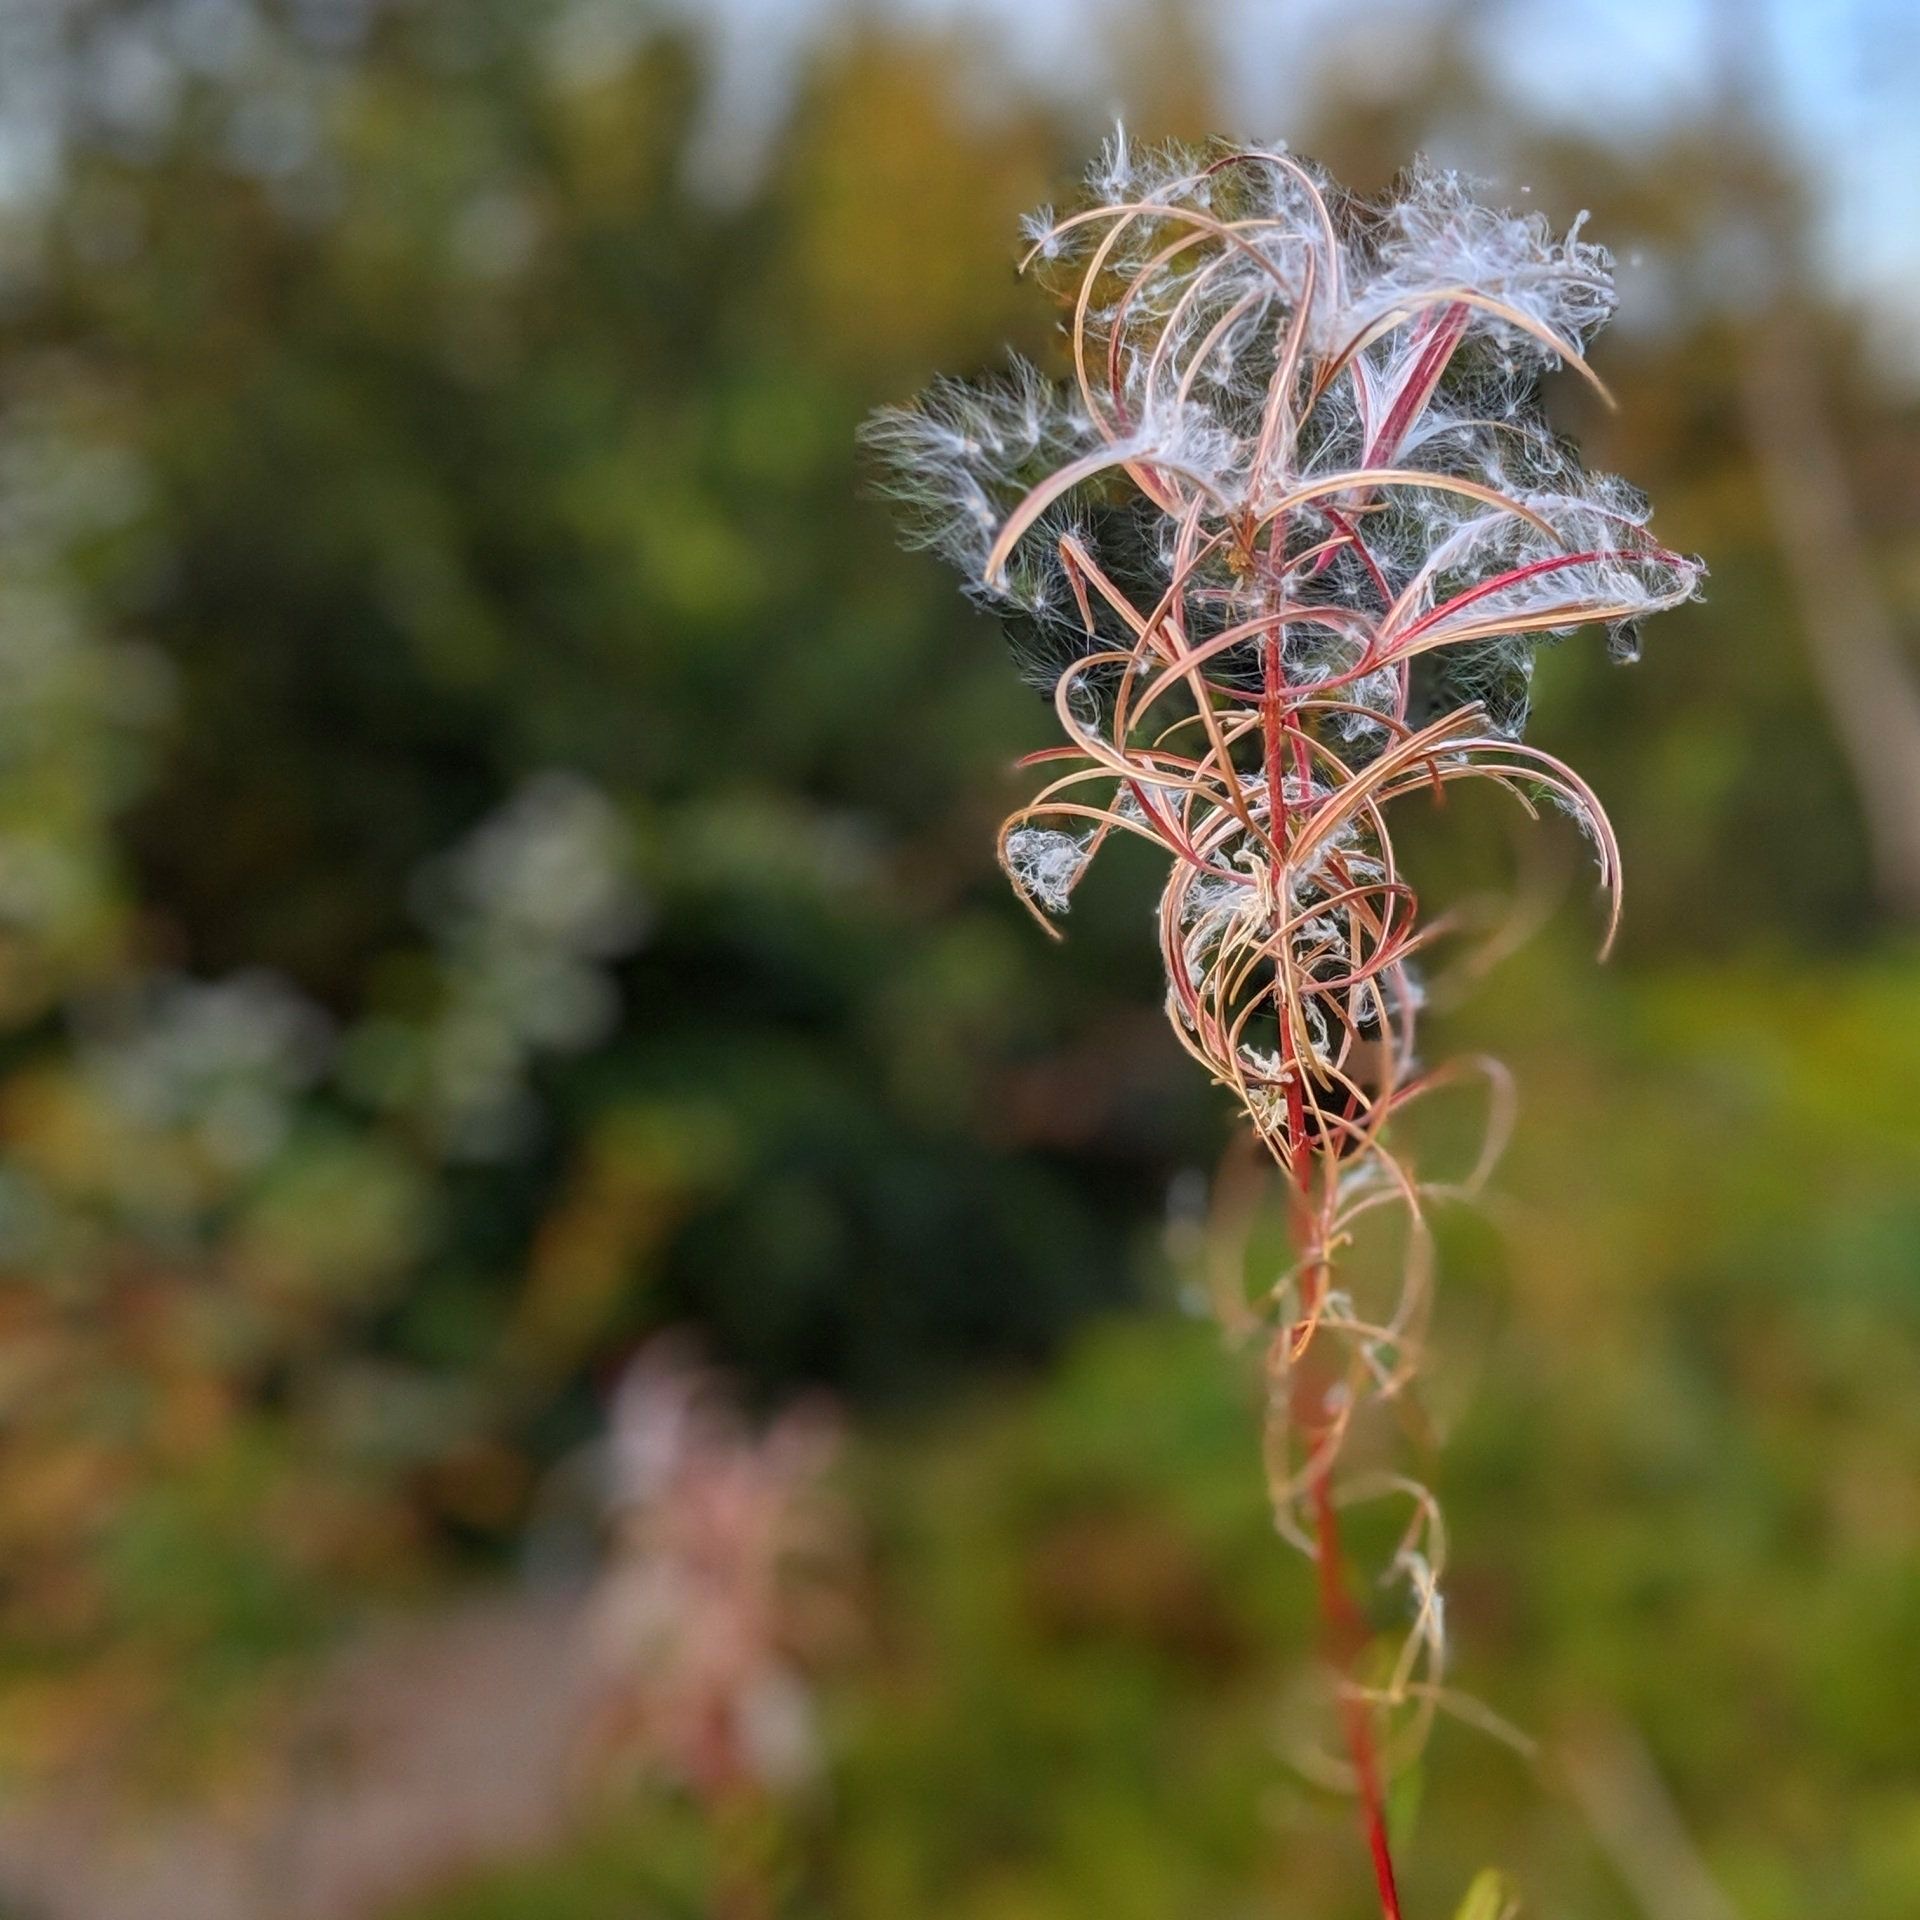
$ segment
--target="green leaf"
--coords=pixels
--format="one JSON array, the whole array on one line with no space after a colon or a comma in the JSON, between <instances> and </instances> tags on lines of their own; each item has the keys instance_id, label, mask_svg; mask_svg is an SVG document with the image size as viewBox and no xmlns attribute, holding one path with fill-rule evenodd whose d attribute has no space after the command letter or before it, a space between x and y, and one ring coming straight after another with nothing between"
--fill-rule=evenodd
<instances>
[{"instance_id":1,"label":"green leaf","mask_svg":"<svg viewBox=\"0 0 1920 1920\"><path fill-rule=\"evenodd\" d=\"M1518 1899L1508 1878L1496 1869L1489 1868L1478 1874L1472 1883L1454 1920L1510 1920L1518 1911Z\"/></svg>"}]
</instances>

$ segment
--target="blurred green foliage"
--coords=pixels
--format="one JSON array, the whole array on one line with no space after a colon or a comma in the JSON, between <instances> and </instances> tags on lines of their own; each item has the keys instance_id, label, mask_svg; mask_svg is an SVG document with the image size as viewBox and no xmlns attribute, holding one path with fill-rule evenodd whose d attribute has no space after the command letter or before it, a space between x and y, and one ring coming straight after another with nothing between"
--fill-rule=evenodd
<instances>
[{"instance_id":1,"label":"blurred green foliage","mask_svg":"<svg viewBox=\"0 0 1920 1920\"><path fill-rule=\"evenodd\" d=\"M1117 989L1096 1003L1022 931L982 855L1024 698L984 636L856 509L852 423L911 370L1000 330L1013 289L975 270L1044 175L1035 135L967 127L928 58L855 61L815 97L755 202L717 208L681 167L698 85L683 47L651 37L601 71L573 72L557 49L564 9L429 7L383 15L357 49L305 44L292 17L200 49L167 8L97 8L73 27L71 140L60 192L18 250L5 336L16 738L0 802L18 822L4 974L18 1033L3 1108L21 1452L5 1521L14 1621L41 1657L152 1643L225 1661L252 1637L227 1612L236 1592L412 1578L450 1543L508 1543L537 1471L597 1422L595 1383L641 1331L689 1315L765 1383L815 1375L882 1399L963 1363L1042 1355L1083 1308L1133 1291L1142 1200L1205 1102L1156 1066L1093 1101L1057 1052L1135 1013ZM860 178L895 128L946 128L876 230ZM168 62L174 95L143 119L100 78L134 46ZM936 285L882 263L925 238L930 195L954 214ZM556 879L619 909L548 924ZM152 1590L156 1537L182 1604Z\"/></svg>"},{"instance_id":2,"label":"blurred green foliage","mask_svg":"<svg viewBox=\"0 0 1920 1920\"><path fill-rule=\"evenodd\" d=\"M695 157L706 83L689 45L661 31L585 47L569 6L419 0L340 42L271 7L195 40L191 9L95 0L66 21L64 170L46 206L10 215L0 321L0 1599L1 1765L23 1776L158 1742L162 1777L238 1761L291 1662L363 1607L514 1553L548 1470L596 1428L607 1378L647 1329L690 1318L764 1389L824 1379L873 1411L853 1477L874 1538L877 1640L832 1681L829 1801L797 1813L795 1912L1025 1917L1361 1911L1347 1813L1290 1785L1275 1739L1302 1634L1302 1574L1268 1536L1239 1379L1210 1333L1168 1313L1100 1323L1050 1383L1006 1385L1092 1313L1172 1292L1161 1238L1170 1183L1216 1157L1230 1121L1160 1025L1140 869L1100 875L1055 949L1007 901L989 855L1009 761L1048 733L990 632L858 497L854 423L943 368L1050 350L1044 303L1010 274L1014 219L1076 165L1088 133L1013 97L980 112L947 45L863 33L821 59L750 192L718 198ZM1568 925L1435 1033L1515 1062L1526 1118L1493 1221L1457 1229L1441 1379L1465 1684L1542 1733L1609 1700L1639 1728L1742 1913L1901 1920L1920 1893L1920 1750L1902 1684L1920 1628L1920 1505L1914 1491L1920 981L1910 951L1875 930L1845 767L1825 735L1734 411L1726 310L1710 298L1704 132L1624 151L1513 131L1539 201L1669 265L1666 310L1601 348L1620 414L1567 416L1716 570L1709 604L1670 619L1631 674L1577 642L1543 665L1538 731L1614 808L1630 871L1624 959L1602 983ZM1478 1734L1447 1731L1421 1781L1414 1912L1449 1911L1491 1857L1580 1914L1626 1911L1567 1795ZM661 1807L621 1816L562 1861L447 1897L439 1920L701 1910L702 1836ZM1446 41L1401 108L1341 109L1297 134L1363 185L1491 98ZM1842 395L1849 444L1873 471L1910 473L1913 421L1865 389ZM1164 50L1140 85L1172 132L1198 131L1205 90ZM1510 864L1443 818L1419 856L1463 888ZM1916 576L1892 487L1867 512L1895 585Z\"/></svg>"},{"instance_id":3,"label":"blurred green foliage","mask_svg":"<svg viewBox=\"0 0 1920 1920\"><path fill-rule=\"evenodd\" d=\"M1900 1387L1920 1338L1910 1274L1920 1136L1898 1093L1920 1066L1912 1024L1889 1046L1890 1018L1920 987L1911 961L1844 974L1773 967L1590 987L1560 1006L1576 956L1548 951L1522 971L1501 1019L1531 1110L1499 1229L1459 1222L1451 1239L1448 1349L1432 1365L1434 1401L1449 1430L1435 1480L1457 1534L1448 1587L1459 1686L1544 1743L1536 1765L1478 1729L1445 1721L1400 1803L1408 1912L1447 1912L1492 1854L1541 1911L1624 1918L1639 1911L1589 1827L1575 1772L1615 1720L1635 1730L1735 1911L1756 1920L1820 1913L1897 1920L1914 1898L1920 1752L1900 1681L1920 1612L1920 1504L1913 1495L1914 1418ZM1045 1385L977 1396L963 1414L876 1431L848 1477L872 1534L877 1635L829 1684L829 1779L790 1819L791 1913L839 1916L1211 1915L1372 1913L1351 1807L1307 1790L1283 1763L1312 1714L1296 1682L1313 1609L1306 1571L1277 1553L1256 1472L1257 1380L1204 1319L1164 1314L1100 1323ZM698 1825L658 1803L620 1812L549 1866L487 1875L416 1910L423 1920L558 1920L702 1912ZM1620 1123L1597 1154L1589 1117L1600 1099ZM1562 1023L1607 1038L1568 1050Z\"/></svg>"}]
</instances>

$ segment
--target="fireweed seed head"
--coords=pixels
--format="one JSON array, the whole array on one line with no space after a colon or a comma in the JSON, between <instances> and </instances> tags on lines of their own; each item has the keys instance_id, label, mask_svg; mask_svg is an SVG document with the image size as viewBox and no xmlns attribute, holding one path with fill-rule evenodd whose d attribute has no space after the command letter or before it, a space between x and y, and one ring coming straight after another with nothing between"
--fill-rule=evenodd
<instances>
[{"instance_id":1,"label":"fireweed seed head","mask_svg":"<svg viewBox=\"0 0 1920 1920\"><path fill-rule=\"evenodd\" d=\"M1044 756L1046 784L1002 826L999 856L1017 893L1041 920L1063 913L1101 846L1117 833L1148 840L1167 863L1156 919L1172 1033L1234 1101L1286 1180L1295 1259L1266 1295L1269 1487L1280 1532L1337 1570L1341 1504L1383 1498L1405 1507L1405 1531L1379 1570L1407 1601L1399 1651L1359 1683L1351 1649L1366 1631L1324 1580L1330 1642L1350 1647L1339 1683L1346 1758L1302 1752L1301 1765L1361 1792L1386 1916L1398 1916L1379 1784L1445 1704L1444 1527L1432 1495L1411 1475L1343 1466L1352 1429L1412 1389L1430 1304L1430 1207L1478 1191L1508 1129L1508 1081L1491 1061L1432 1067L1419 1059L1420 966L1442 923L1425 918L1392 843L1398 803L1471 780L1575 821L1592 847L1618 919L1620 854L1598 799L1573 769L1525 740L1537 650L1584 627L1605 629L1614 658L1635 658L1646 618L1697 595L1704 568L1654 535L1647 500L1620 479L1590 472L1541 409L1540 382L1559 367L1593 382L1584 351L1615 305L1611 257L1582 232L1479 204L1458 175L1418 162L1382 201L1361 200L1284 147L1148 148L1118 130L1094 162L1081 203L1028 221L1025 265L1064 305L1070 365L1057 383L1021 361L996 381L939 381L913 406L878 413L864 433L910 544L940 552L1004 624L1021 671L1050 699L1067 746ZM1417 1102L1462 1083L1483 1089L1486 1138L1469 1171L1444 1183L1418 1175L1394 1126ZM1352 1248L1397 1221L1397 1255L1353 1273Z\"/></svg>"}]
</instances>

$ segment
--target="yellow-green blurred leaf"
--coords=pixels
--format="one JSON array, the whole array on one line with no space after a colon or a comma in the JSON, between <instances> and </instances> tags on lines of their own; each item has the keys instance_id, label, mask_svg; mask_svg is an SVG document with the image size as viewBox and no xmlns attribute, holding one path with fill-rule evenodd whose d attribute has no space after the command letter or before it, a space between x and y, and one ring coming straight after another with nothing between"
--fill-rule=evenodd
<instances>
[{"instance_id":1,"label":"yellow-green blurred leaf","mask_svg":"<svg viewBox=\"0 0 1920 1920\"><path fill-rule=\"evenodd\" d=\"M1518 1901L1506 1876L1496 1869L1489 1868L1476 1875L1454 1920L1508 1920L1518 1912Z\"/></svg>"}]
</instances>

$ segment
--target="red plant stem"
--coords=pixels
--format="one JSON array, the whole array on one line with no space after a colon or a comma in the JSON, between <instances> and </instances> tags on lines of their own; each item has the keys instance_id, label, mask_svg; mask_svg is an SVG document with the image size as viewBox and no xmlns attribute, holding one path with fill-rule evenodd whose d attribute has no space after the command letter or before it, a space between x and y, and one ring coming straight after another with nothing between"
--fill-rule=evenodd
<instances>
[{"instance_id":1,"label":"red plant stem","mask_svg":"<svg viewBox=\"0 0 1920 1920\"><path fill-rule=\"evenodd\" d=\"M1347 1588L1339 1522L1332 1491L1332 1433L1335 1422L1328 1405L1331 1384L1303 1378L1294 1399L1294 1417L1311 1437L1310 1486L1324 1652L1340 1687L1341 1719L1358 1790L1361 1823L1373 1864L1383 1920L1401 1920L1401 1910L1388 1835L1384 1792L1367 1704L1346 1682L1367 1637L1365 1623ZM1297 1076L1290 1082L1289 1115L1293 1159L1299 1169L1290 1195L1298 1233L1312 1234L1310 1193L1314 1152L1293 1121ZM1303 1322L1312 1318L1324 1276L1324 1266L1316 1257L1307 1268L1302 1290ZM1291 1347L1300 1336L1297 1328L1283 1336Z\"/></svg>"},{"instance_id":2,"label":"red plant stem","mask_svg":"<svg viewBox=\"0 0 1920 1920\"><path fill-rule=\"evenodd\" d=\"M1266 631L1262 653L1262 719L1263 771L1266 785L1269 835L1277 854L1283 856L1288 836L1288 813L1282 769L1282 737L1286 688L1282 631L1276 624ZM1268 612L1272 611L1284 547L1284 516L1279 517L1269 532L1265 561L1268 589ZM1279 976L1276 970L1276 1005L1284 1029L1285 1009L1279 994Z\"/></svg>"},{"instance_id":3,"label":"red plant stem","mask_svg":"<svg viewBox=\"0 0 1920 1920\"><path fill-rule=\"evenodd\" d=\"M1331 1490L1332 1419L1328 1405L1331 1382L1301 1396L1307 1403L1306 1431L1314 1437L1310 1474L1319 1597L1326 1656L1340 1682L1341 1716L1358 1789L1362 1827L1371 1857L1384 1920L1402 1920L1386 1820L1384 1794L1367 1704L1344 1682L1366 1639L1365 1625L1346 1587L1338 1517ZM1307 1262L1302 1278L1302 1326L1310 1326L1324 1285L1324 1261L1317 1252L1312 1194L1316 1152L1307 1131L1305 1100L1282 978L1276 961L1275 998L1282 1066L1286 1084L1289 1197L1297 1244ZM1263 739L1270 831L1283 854L1289 825L1282 776L1283 734L1291 735L1295 756L1304 759L1305 746L1285 708L1284 658L1278 630L1268 634L1263 663ZM1297 1328L1282 1335L1291 1348L1300 1336Z\"/></svg>"},{"instance_id":4,"label":"red plant stem","mask_svg":"<svg viewBox=\"0 0 1920 1920\"><path fill-rule=\"evenodd\" d=\"M1318 1471L1313 1482L1314 1529L1319 1573L1319 1591L1329 1659L1344 1678L1365 1639L1365 1627L1343 1579L1343 1561L1337 1512L1332 1498L1329 1471ZM1388 1835L1383 1787L1366 1702L1343 1686L1341 1708L1344 1729L1358 1784L1362 1827L1369 1847L1384 1920L1401 1920L1401 1910Z\"/></svg>"}]
</instances>

